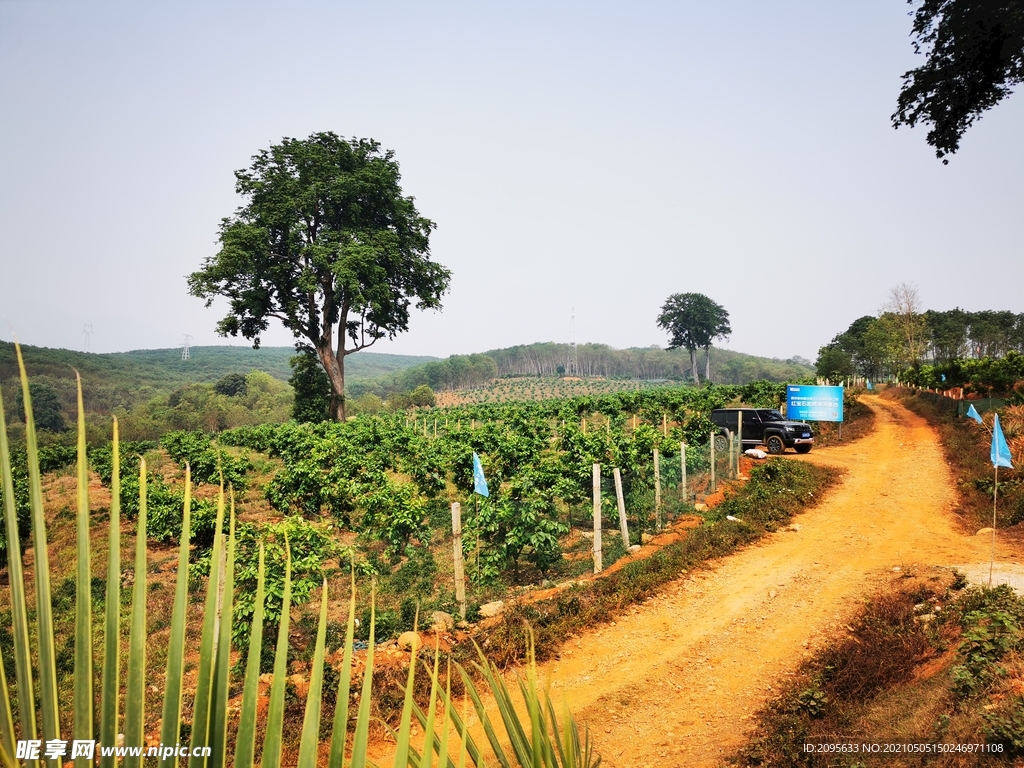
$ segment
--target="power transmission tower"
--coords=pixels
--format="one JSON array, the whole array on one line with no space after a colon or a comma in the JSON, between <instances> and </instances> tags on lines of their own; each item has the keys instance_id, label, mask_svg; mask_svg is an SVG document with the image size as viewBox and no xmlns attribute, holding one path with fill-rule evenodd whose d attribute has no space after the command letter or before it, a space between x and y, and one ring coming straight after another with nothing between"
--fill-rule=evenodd
<instances>
[{"instance_id":1,"label":"power transmission tower","mask_svg":"<svg viewBox=\"0 0 1024 768\"><path fill-rule=\"evenodd\" d=\"M84 351L89 353L91 344L91 338L93 331L93 324L85 324L83 328L84 344Z\"/></svg>"},{"instance_id":2,"label":"power transmission tower","mask_svg":"<svg viewBox=\"0 0 1024 768\"><path fill-rule=\"evenodd\" d=\"M181 359L184 361L190 360L190 342L193 338L193 335L184 334L184 341L182 349L182 354Z\"/></svg>"},{"instance_id":3,"label":"power transmission tower","mask_svg":"<svg viewBox=\"0 0 1024 768\"><path fill-rule=\"evenodd\" d=\"M573 306L571 314L570 337L567 363L566 366L566 373L571 376L579 376L579 372L578 355L576 339L576 331L575 310Z\"/></svg>"}]
</instances>

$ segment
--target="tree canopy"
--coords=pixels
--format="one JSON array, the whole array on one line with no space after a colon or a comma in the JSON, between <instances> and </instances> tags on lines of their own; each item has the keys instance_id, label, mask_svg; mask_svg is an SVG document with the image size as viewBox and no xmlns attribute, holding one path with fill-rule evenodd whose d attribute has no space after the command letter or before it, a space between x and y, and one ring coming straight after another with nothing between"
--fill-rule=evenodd
<instances>
[{"instance_id":1,"label":"tree canopy","mask_svg":"<svg viewBox=\"0 0 1024 768\"><path fill-rule=\"evenodd\" d=\"M670 333L669 349L684 348L690 352L692 374L695 386L700 384L696 358L696 349L709 349L715 339L724 338L731 334L728 312L720 305L705 295L698 293L672 294L666 301L657 320L658 326Z\"/></svg>"},{"instance_id":2,"label":"tree canopy","mask_svg":"<svg viewBox=\"0 0 1024 768\"><path fill-rule=\"evenodd\" d=\"M955 153L966 130L987 110L993 107L1011 93L1014 86L1024 81L1024 4L1019 0L924 0L913 14L913 45L916 53L926 52L926 63L903 74L903 85L892 121L895 128L901 125L913 126L920 122L930 126L926 142L935 148L937 157L948 163L946 155Z\"/></svg>"},{"instance_id":3,"label":"tree canopy","mask_svg":"<svg viewBox=\"0 0 1024 768\"><path fill-rule=\"evenodd\" d=\"M450 271L429 259L429 235L436 225L418 213L413 198L402 195L399 167L392 151L383 149L372 139L343 139L327 131L302 140L287 138L254 156L250 167L236 172L236 190L247 202L232 216L221 221L219 253L204 260L202 269L189 275L189 292L211 304L216 297L228 298L229 311L216 328L222 336L243 336L258 345L272 318L280 321L300 340L309 341L331 384L330 417L345 419L344 357L408 330L410 308L438 309L450 282Z\"/></svg>"}]
</instances>

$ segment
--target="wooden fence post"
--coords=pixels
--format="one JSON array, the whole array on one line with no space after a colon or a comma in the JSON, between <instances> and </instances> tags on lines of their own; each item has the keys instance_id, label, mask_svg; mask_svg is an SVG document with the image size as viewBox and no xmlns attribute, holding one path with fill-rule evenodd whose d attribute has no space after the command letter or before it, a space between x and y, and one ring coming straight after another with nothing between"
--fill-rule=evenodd
<instances>
[{"instance_id":1,"label":"wooden fence post","mask_svg":"<svg viewBox=\"0 0 1024 768\"><path fill-rule=\"evenodd\" d=\"M659 451L656 447L653 452L655 483L655 507L656 529L660 530L662 526L661 521L661 489L660 466L660 455Z\"/></svg>"},{"instance_id":2,"label":"wooden fence post","mask_svg":"<svg viewBox=\"0 0 1024 768\"><path fill-rule=\"evenodd\" d=\"M465 620L467 607L466 602L461 523L461 508L459 502L453 502L451 506L452 517L455 590L461 618Z\"/></svg>"},{"instance_id":3,"label":"wooden fence post","mask_svg":"<svg viewBox=\"0 0 1024 768\"><path fill-rule=\"evenodd\" d=\"M629 540L627 523L620 469L617 466L613 471L617 504L619 513L620 531L623 544L627 549L630 545Z\"/></svg>"},{"instance_id":4,"label":"wooden fence post","mask_svg":"<svg viewBox=\"0 0 1024 768\"><path fill-rule=\"evenodd\" d=\"M710 489L713 494L716 489L715 464L715 433L711 431L710 436Z\"/></svg>"},{"instance_id":5,"label":"wooden fence post","mask_svg":"<svg viewBox=\"0 0 1024 768\"><path fill-rule=\"evenodd\" d=\"M738 418L737 443L737 450L735 468L735 473L737 477L739 473L740 457L743 453L742 441L743 429L743 420L742 411L738 411Z\"/></svg>"},{"instance_id":6,"label":"wooden fence post","mask_svg":"<svg viewBox=\"0 0 1024 768\"><path fill-rule=\"evenodd\" d=\"M594 573L596 574L601 572L603 568L602 556L601 525L601 493L600 464L594 463L592 469L593 491L593 524L594 542L593 547Z\"/></svg>"},{"instance_id":7,"label":"wooden fence post","mask_svg":"<svg viewBox=\"0 0 1024 768\"><path fill-rule=\"evenodd\" d=\"M685 443L681 443L681 478L682 500L684 504L688 501L687 484L686 452L686 447Z\"/></svg>"}]
</instances>

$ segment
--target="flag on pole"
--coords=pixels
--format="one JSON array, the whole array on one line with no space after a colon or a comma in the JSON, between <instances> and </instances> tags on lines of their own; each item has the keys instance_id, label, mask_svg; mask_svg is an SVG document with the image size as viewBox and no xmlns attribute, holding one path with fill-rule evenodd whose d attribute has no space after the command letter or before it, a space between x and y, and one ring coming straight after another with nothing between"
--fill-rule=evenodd
<instances>
[{"instance_id":1,"label":"flag on pole","mask_svg":"<svg viewBox=\"0 0 1024 768\"><path fill-rule=\"evenodd\" d=\"M474 492L485 497L489 497L489 490L479 457L476 452L473 452L473 466Z\"/></svg>"},{"instance_id":2,"label":"flag on pole","mask_svg":"<svg viewBox=\"0 0 1024 768\"><path fill-rule=\"evenodd\" d=\"M976 409L973 403L969 405L969 407L966 416L974 420L979 424L982 424L983 422L982 418Z\"/></svg>"},{"instance_id":3,"label":"flag on pole","mask_svg":"<svg viewBox=\"0 0 1024 768\"><path fill-rule=\"evenodd\" d=\"M991 460L995 468L1000 466L1013 469L1009 448L999 423L998 414L995 414L994 424L991 448Z\"/></svg>"}]
</instances>

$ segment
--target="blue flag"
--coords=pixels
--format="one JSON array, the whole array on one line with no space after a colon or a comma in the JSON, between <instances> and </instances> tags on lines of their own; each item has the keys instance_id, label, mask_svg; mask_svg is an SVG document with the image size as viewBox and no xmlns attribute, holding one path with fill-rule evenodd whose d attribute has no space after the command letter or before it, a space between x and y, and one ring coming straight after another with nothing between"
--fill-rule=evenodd
<instances>
[{"instance_id":1,"label":"blue flag","mask_svg":"<svg viewBox=\"0 0 1024 768\"><path fill-rule=\"evenodd\" d=\"M983 422L982 418L976 409L973 403L970 404L966 416L974 420L979 424L982 424Z\"/></svg>"},{"instance_id":2,"label":"blue flag","mask_svg":"<svg viewBox=\"0 0 1024 768\"><path fill-rule=\"evenodd\" d=\"M473 466L474 492L485 497L489 497L489 491L480 460L478 455L474 451L473 456Z\"/></svg>"},{"instance_id":3,"label":"blue flag","mask_svg":"<svg viewBox=\"0 0 1024 768\"><path fill-rule=\"evenodd\" d=\"M999 423L998 414L995 414L993 433L991 448L991 461L996 468L1000 466L1012 469L1011 457L1009 449Z\"/></svg>"}]
</instances>

